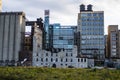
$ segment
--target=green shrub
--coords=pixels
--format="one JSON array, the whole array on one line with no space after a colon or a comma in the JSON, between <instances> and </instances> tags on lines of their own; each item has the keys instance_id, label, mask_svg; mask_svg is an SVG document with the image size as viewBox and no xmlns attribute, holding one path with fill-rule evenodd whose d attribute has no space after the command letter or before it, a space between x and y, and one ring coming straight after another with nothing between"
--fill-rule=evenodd
<instances>
[{"instance_id":1,"label":"green shrub","mask_svg":"<svg viewBox=\"0 0 120 80\"><path fill-rule=\"evenodd\" d=\"M46 68L30 67L0 67L0 80L120 80L120 70L116 70L102 69L84 69L68 68Z\"/></svg>"}]
</instances>

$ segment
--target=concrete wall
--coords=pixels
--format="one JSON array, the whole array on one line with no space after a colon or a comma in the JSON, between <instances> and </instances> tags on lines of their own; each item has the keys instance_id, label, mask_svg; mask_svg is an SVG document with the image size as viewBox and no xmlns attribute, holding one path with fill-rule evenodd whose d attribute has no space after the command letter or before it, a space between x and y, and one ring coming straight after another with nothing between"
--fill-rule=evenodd
<instances>
[{"instance_id":1,"label":"concrete wall","mask_svg":"<svg viewBox=\"0 0 120 80\"><path fill-rule=\"evenodd\" d=\"M21 40L25 40L22 38L24 38L25 26L25 14L22 12L1 12L0 15L0 38L1 36L0 43L0 65L15 65L15 62L17 65L19 51L22 49L22 44L20 43L24 41Z\"/></svg>"}]
</instances>

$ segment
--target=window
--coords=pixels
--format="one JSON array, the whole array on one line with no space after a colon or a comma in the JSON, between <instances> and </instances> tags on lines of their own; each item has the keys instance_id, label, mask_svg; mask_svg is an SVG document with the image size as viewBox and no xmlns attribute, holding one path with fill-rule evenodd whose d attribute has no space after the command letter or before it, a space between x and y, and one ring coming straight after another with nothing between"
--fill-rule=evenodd
<instances>
[{"instance_id":1,"label":"window","mask_svg":"<svg viewBox=\"0 0 120 80\"><path fill-rule=\"evenodd\" d=\"M88 15L86 13L82 13L81 16L83 17Z\"/></svg>"},{"instance_id":2,"label":"window","mask_svg":"<svg viewBox=\"0 0 120 80\"><path fill-rule=\"evenodd\" d=\"M53 58L51 58L51 62L53 62Z\"/></svg>"},{"instance_id":3,"label":"window","mask_svg":"<svg viewBox=\"0 0 120 80\"><path fill-rule=\"evenodd\" d=\"M56 58L56 62L58 62L58 58Z\"/></svg>"},{"instance_id":4,"label":"window","mask_svg":"<svg viewBox=\"0 0 120 80\"><path fill-rule=\"evenodd\" d=\"M37 47L40 48L40 44L38 44Z\"/></svg>"},{"instance_id":5,"label":"window","mask_svg":"<svg viewBox=\"0 0 120 80\"><path fill-rule=\"evenodd\" d=\"M66 53L66 56L68 56L68 53Z\"/></svg>"},{"instance_id":6,"label":"window","mask_svg":"<svg viewBox=\"0 0 120 80\"><path fill-rule=\"evenodd\" d=\"M68 61L66 57L66 63Z\"/></svg>"},{"instance_id":7,"label":"window","mask_svg":"<svg viewBox=\"0 0 120 80\"><path fill-rule=\"evenodd\" d=\"M85 57L84 62L86 62L86 58Z\"/></svg>"},{"instance_id":8,"label":"window","mask_svg":"<svg viewBox=\"0 0 120 80\"><path fill-rule=\"evenodd\" d=\"M116 46L114 45L112 45L112 48L116 48Z\"/></svg>"},{"instance_id":9,"label":"window","mask_svg":"<svg viewBox=\"0 0 120 80\"><path fill-rule=\"evenodd\" d=\"M71 52L71 56L74 56L72 54Z\"/></svg>"},{"instance_id":10,"label":"window","mask_svg":"<svg viewBox=\"0 0 120 80\"><path fill-rule=\"evenodd\" d=\"M59 40L63 40L63 37L59 37Z\"/></svg>"},{"instance_id":11,"label":"window","mask_svg":"<svg viewBox=\"0 0 120 80\"><path fill-rule=\"evenodd\" d=\"M41 62L43 62L43 58L41 58Z\"/></svg>"},{"instance_id":12,"label":"window","mask_svg":"<svg viewBox=\"0 0 120 80\"><path fill-rule=\"evenodd\" d=\"M46 58L46 63L48 60L48 58Z\"/></svg>"},{"instance_id":13,"label":"window","mask_svg":"<svg viewBox=\"0 0 120 80\"><path fill-rule=\"evenodd\" d=\"M71 61L72 62L73 62L72 58Z\"/></svg>"},{"instance_id":14,"label":"window","mask_svg":"<svg viewBox=\"0 0 120 80\"><path fill-rule=\"evenodd\" d=\"M38 53L35 55L38 56Z\"/></svg>"},{"instance_id":15,"label":"window","mask_svg":"<svg viewBox=\"0 0 120 80\"><path fill-rule=\"evenodd\" d=\"M97 13L94 13L93 16L97 16Z\"/></svg>"},{"instance_id":16,"label":"window","mask_svg":"<svg viewBox=\"0 0 120 80\"><path fill-rule=\"evenodd\" d=\"M48 56L48 53L46 53L46 56Z\"/></svg>"},{"instance_id":17,"label":"window","mask_svg":"<svg viewBox=\"0 0 120 80\"><path fill-rule=\"evenodd\" d=\"M61 59L61 62L63 62L63 59Z\"/></svg>"},{"instance_id":18,"label":"window","mask_svg":"<svg viewBox=\"0 0 120 80\"><path fill-rule=\"evenodd\" d=\"M38 61L38 58L35 60Z\"/></svg>"},{"instance_id":19,"label":"window","mask_svg":"<svg viewBox=\"0 0 120 80\"><path fill-rule=\"evenodd\" d=\"M83 62L83 59L81 59L81 62Z\"/></svg>"},{"instance_id":20,"label":"window","mask_svg":"<svg viewBox=\"0 0 120 80\"><path fill-rule=\"evenodd\" d=\"M80 62L80 59L78 57L78 62Z\"/></svg>"},{"instance_id":21,"label":"window","mask_svg":"<svg viewBox=\"0 0 120 80\"><path fill-rule=\"evenodd\" d=\"M91 16L91 13L88 13L87 16Z\"/></svg>"},{"instance_id":22,"label":"window","mask_svg":"<svg viewBox=\"0 0 120 80\"><path fill-rule=\"evenodd\" d=\"M100 13L97 15L102 16L103 16L103 13Z\"/></svg>"},{"instance_id":23,"label":"window","mask_svg":"<svg viewBox=\"0 0 120 80\"><path fill-rule=\"evenodd\" d=\"M116 49L112 49L112 52L116 52Z\"/></svg>"}]
</instances>

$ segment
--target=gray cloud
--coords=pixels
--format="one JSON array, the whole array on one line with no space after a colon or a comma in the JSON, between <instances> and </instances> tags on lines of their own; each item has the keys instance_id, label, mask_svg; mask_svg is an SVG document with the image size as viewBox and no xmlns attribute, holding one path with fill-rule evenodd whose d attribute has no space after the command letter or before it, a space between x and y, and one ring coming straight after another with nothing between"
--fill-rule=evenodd
<instances>
[{"instance_id":1,"label":"gray cloud","mask_svg":"<svg viewBox=\"0 0 120 80\"><path fill-rule=\"evenodd\" d=\"M3 7L3 11L24 11L26 13L26 17L30 20L34 20L39 17L45 18L44 17L44 10L46 9L50 9L51 13L50 11L50 19L51 23L59 22L60 23L63 25L77 25L77 15L79 12L79 5L82 4L82 3L87 5L88 4L92 4L93 6L93 10L97 11L101 10L104 11L105 15L105 33L107 33L107 26L111 24L116 24L120 25L120 14L119 16L120 8L120 4L119 6L120 0L3 0L3 5L2 3Z\"/></svg>"}]
</instances>

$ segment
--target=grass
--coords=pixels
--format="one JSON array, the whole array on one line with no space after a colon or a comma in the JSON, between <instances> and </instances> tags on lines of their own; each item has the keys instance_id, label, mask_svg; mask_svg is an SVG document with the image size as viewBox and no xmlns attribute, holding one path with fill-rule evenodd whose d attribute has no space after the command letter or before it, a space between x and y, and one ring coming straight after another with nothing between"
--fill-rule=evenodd
<instances>
[{"instance_id":1,"label":"grass","mask_svg":"<svg viewBox=\"0 0 120 80\"><path fill-rule=\"evenodd\" d=\"M65 68L41 68L35 67L37 68L33 67L0 67L0 80L120 80L120 70L116 70L102 69L101 70L95 69L79 69L71 68L73 69L68 68L64 69Z\"/></svg>"}]
</instances>

